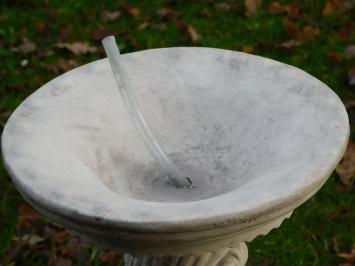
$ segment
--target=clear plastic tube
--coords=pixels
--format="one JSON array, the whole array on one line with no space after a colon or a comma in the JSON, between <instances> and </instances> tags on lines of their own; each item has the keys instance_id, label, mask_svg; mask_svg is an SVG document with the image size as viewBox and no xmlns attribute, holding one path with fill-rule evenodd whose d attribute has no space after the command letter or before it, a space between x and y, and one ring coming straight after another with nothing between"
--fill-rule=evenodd
<instances>
[{"instance_id":1,"label":"clear plastic tube","mask_svg":"<svg viewBox=\"0 0 355 266\"><path fill-rule=\"evenodd\" d=\"M143 140L145 144L153 156L157 161L165 174L173 185L180 188L192 188L192 182L190 178L183 175L176 165L172 162L149 128L145 120L136 98L134 91L127 74L120 60L120 53L114 36L108 36L102 40L103 45L111 66L112 71L116 81L119 91L122 96L128 112Z\"/></svg>"}]
</instances>

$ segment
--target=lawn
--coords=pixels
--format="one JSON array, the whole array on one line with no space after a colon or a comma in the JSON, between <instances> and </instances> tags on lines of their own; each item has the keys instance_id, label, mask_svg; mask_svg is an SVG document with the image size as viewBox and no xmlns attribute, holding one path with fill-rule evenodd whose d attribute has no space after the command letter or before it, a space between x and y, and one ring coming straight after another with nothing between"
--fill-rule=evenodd
<instances>
[{"instance_id":1,"label":"lawn","mask_svg":"<svg viewBox=\"0 0 355 266\"><path fill-rule=\"evenodd\" d=\"M70 69L105 56L99 40L109 34L116 34L122 53L160 47L185 46L203 46L242 51L263 56L296 66L313 75L333 89L347 105L351 124L351 140L354 141L355 110L353 110L355 97L355 46L355 0L339 0L270 1L252 0L241 1L185 0L117 1L71 0L2 0L0 7L0 131L13 110L20 104L22 100L48 81ZM353 243L354 229L353 190L351 185L343 185L335 171L318 194L297 210L282 226L265 237L261 236L248 245L250 258L247 265L354 265ZM0 265L112 265L120 260L120 255L84 244L50 221L42 218L23 202L10 180L0 160Z\"/></svg>"}]
</instances>

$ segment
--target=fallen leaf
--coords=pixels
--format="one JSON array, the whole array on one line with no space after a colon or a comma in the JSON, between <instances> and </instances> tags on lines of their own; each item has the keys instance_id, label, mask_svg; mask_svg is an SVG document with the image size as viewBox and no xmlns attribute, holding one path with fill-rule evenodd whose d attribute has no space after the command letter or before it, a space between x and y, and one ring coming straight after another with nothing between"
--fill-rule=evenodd
<instances>
[{"instance_id":1,"label":"fallen leaf","mask_svg":"<svg viewBox=\"0 0 355 266\"><path fill-rule=\"evenodd\" d=\"M255 50L256 49L252 46L243 46L241 50L242 52L249 53L253 53Z\"/></svg>"},{"instance_id":2,"label":"fallen leaf","mask_svg":"<svg viewBox=\"0 0 355 266\"><path fill-rule=\"evenodd\" d=\"M245 8L245 15L249 17L254 16L257 14L262 4L262 0L245 0L244 4Z\"/></svg>"},{"instance_id":3,"label":"fallen leaf","mask_svg":"<svg viewBox=\"0 0 355 266\"><path fill-rule=\"evenodd\" d=\"M190 37L193 43L196 43L200 41L201 37L199 33L197 31L192 25L188 25L187 30L190 35Z\"/></svg>"},{"instance_id":4,"label":"fallen leaf","mask_svg":"<svg viewBox=\"0 0 355 266\"><path fill-rule=\"evenodd\" d=\"M271 2L268 8L268 12L272 14L279 14L284 12L283 6L278 2L274 1L275 2Z\"/></svg>"},{"instance_id":5,"label":"fallen leaf","mask_svg":"<svg viewBox=\"0 0 355 266\"><path fill-rule=\"evenodd\" d=\"M70 238L70 236L67 230L64 230L56 234L53 238L53 242L58 244L62 244Z\"/></svg>"},{"instance_id":6,"label":"fallen leaf","mask_svg":"<svg viewBox=\"0 0 355 266\"><path fill-rule=\"evenodd\" d=\"M71 52L76 55L80 55L90 53L94 53L98 51L99 50L95 47L91 46L86 42L75 42L73 43L57 43L55 46L59 48L68 50Z\"/></svg>"},{"instance_id":7,"label":"fallen leaf","mask_svg":"<svg viewBox=\"0 0 355 266\"><path fill-rule=\"evenodd\" d=\"M299 17L299 10L298 6L290 4L286 4L288 5L284 5L283 8L284 12L286 12L289 17L296 19Z\"/></svg>"},{"instance_id":8,"label":"fallen leaf","mask_svg":"<svg viewBox=\"0 0 355 266\"><path fill-rule=\"evenodd\" d=\"M355 58L355 45L350 45L352 46L348 46L345 50L345 56L349 59Z\"/></svg>"},{"instance_id":9,"label":"fallen leaf","mask_svg":"<svg viewBox=\"0 0 355 266\"><path fill-rule=\"evenodd\" d=\"M178 18L180 14L178 11L168 8L161 8L158 10L158 14L161 20L173 20Z\"/></svg>"},{"instance_id":10,"label":"fallen leaf","mask_svg":"<svg viewBox=\"0 0 355 266\"><path fill-rule=\"evenodd\" d=\"M31 246L32 245L34 245L45 240L45 239L35 234L26 234L20 237L16 237L18 236L13 237L13 240L17 242L22 242L27 244Z\"/></svg>"},{"instance_id":11,"label":"fallen leaf","mask_svg":"<svg viewBox=\"0 0 355 266\"><path fill-rule=\"evenodd\" d=\"M294 39L290 39L290 40L284 42L277 46L285 48L291 48L299 46L302 44L300 41Z\"/></svg>"},{"instance_id":12,"label":"fallen leaf","mask_svg":"<svg viewBox=\"0 0 355 266\"><path fill-rule=\"evenodd\" d=\"M301 41L305 42L309 41L313 41L320 35L320 31L319 28L310 26L305 26L307 27L304 27L303 31L300 35L299 37Z\"/></svg>"},{"instance_id":13,"label":"fallen leaf","mask_svg":"<svg viewBox=\"0 0 355 266\"><path fill-rule=\"evenodd\" d=\"M348 82L350 86L355 86L355 66L351 68L348 72L348 77L349 81Z\"/></svg>"},{"instance_id":14,"label":"fallen leaf","mask_svg":"<svg viewBox=\"0 0 355 266\"><path fill-rule=\"evenodd\" d=\"M111 22L116 20L121 14L119 11L114 11L110 12L112 11L103 10L101 13L101 17L103 21L107 22Z\"/></svg>"},{"instance_id":15,"label":"fallen leaf","mask_svg":"<svg viewBox=\"0 0 355 266\"><path fill-rule=\"evenodd\" d=\"M350 109L355 107L355 100L348 100L350 101L346 101L343 103L346 108L346 109Z\"/></svg>"},{"instance_id":16,"label":"fallen leaf","mask_svg":"<svg viewBox=\"0 0 355 266\"><path fill-rule=\"evenodd\" d=\"M215 9L220 12L227 12L231 10L231 6L229 4L222 2L220 3L216 3L214 6Z\"/></svg>"},{"instance_id":17,"label":"fallen leaf","mask_svg":"<svg viewBox=\"0 0 355 266\"><path fill-rule=\"evenodd\" d=\"M18 222L17 225L18 229L32 227L33 224L42 220L42 218L38 212L34 209L27 203L25 203L25 202L21 204L18 210L19 214Z\"/></svg>"},{"instance_id":18,"label":"fallen leaf","mask_svg":"<svg viewBox=\"0 0 355 266\"><path fill-rule=\"evenodd\" d=\"M344 185L348 186L352 186L355 174L355 144L349 142L347 148L347 149L342 160L335 170L339 176L340 180Z\"/></svg>"},{"instance_id":19,"label":"fallen leaf","mask_svg":"<svg viewBox=\"0 0 355 266\"><path fill-rule=\"evenodd\" d=\"M12 50L16 52L20 52L26 54L30 53L35 52L37 48L35 43L30 42L26 42L16 47L12 48Z\"/></svg>"},{"instance_id":20,"label":"fallen leaf","mask_svg":"<svg viewBox=\"0 0 355 266\"><path fill-rule=\"evenodd\" d=\"M355 262L355 254L353 253L336 253L336 255L340 258L347 260L347 261L353 263L351 262Z\"/></svg>"},{"instance_id":21,"label":"fallen leaf","mask_svg":"<svg viewBox=\"0 0 355 266\"><path fill-rule=\"evenodd\" d=\"M288 33L293 36L298 36L301 32L301 31L298 27L294 25L294 23L287 18L286 17L283 21L283 23L284 27L287 32Z\"/></svg>"},{"instance_id":22,"label":"fallen leaf","mask_svg":"<svg viewBox=\"0 0 355 266\"><path fill-rule=\"evenodd\" d=\"M146 29L149 25L149 22L146 21L144 22L138 26L138 30L142 30Z\"/></svg>"},{"instance_id":23,"label":"fallen leaf","mask_svg":"<svg viewBox=\"0 0 355 266\"><path fill-rule=\"evenodd\" d=\"M96 31L95 31L91 33L91 36L94 41L100 41L104 38L111 35L118 35L118 34L122 35L125 33L123 32L118 30L110 29L101 29Z\"/></svg>"},{"instance_id":24,"label":"fallen leaf","mask_svg":"<svg viewBox=\"0 0 355 266\"><path fill-rule=\"evenodd\" d=\"M339 53L332 51L328 51L330 52L326 52L328 53L326 54L328 58L329 58L337 63L340 63L342 60L342 58L340 54Z\"/></svg>"},{"instance_id":25,"label":"fallen leaf","mask_svg":"<svg viewBox=\"0 0 355 266\"><path fill-rule=\"evenodd\" d=\"M334 12L337 8L338 9L340 2L340 0L329 0L324 7L323 12L322 11L323 16L327 16Z\"/></svg>"},{"instance_id":26,"label":"fallen leaf","mask_svg":"<svg viewBox=\"0 0 355 266\"><path fill-rule=\"evenodd\" d=\"M79 66L79 64L75 61L71 59L69 60L61 59L56 62L57 63L49 64L41 64L41 66L50 71L56 73L66 72L70 70Z\"/></svg>"},{"instance_id":27,"label":"fallen leaf","mask_svg":"<svg viewBox=\"0 0 355 266\"><path fill-rule=\"evenodd\" d=\"M36 25L36 28L37 32L41 33L42 32L46 29L46 25L42 22L38 22Z\"/></svg>"},{"instance_id":28,"label":"fallen leaf","mask_svg":"<svg viewBox=\"0 0 355 266\"><path fill-rule=\"evenodd\" d=\"M111 251L106 251L108 252L102 252L99 257L101 263L106 264L118 264L120 262L121 258L121 256L120 255L116 253Z\"/></svg>"},{"instance_id":29,"label":"fallen leaf","mask_svg":"<svg viewBox=\"0 0 355 266\"><path fill-rule=\"evenodd\" d=\"M284 42L279 45L279 47L287 48L291 48L299 46L302 44L300 41L294 39L290 39L290 40Z\"/></svg>"},{"instance_id":30,"label":"fallen leaf","mask_svg":"<svg viewBox=\"0 0 355 266\"><path fill-rule=\"evenodd\" d=\"M140 18L141 14L141 13L140 9L139 9L135 7L129 7L128 6L127 11L132 17L136 19Z\"/></svg>"}]
</instances>

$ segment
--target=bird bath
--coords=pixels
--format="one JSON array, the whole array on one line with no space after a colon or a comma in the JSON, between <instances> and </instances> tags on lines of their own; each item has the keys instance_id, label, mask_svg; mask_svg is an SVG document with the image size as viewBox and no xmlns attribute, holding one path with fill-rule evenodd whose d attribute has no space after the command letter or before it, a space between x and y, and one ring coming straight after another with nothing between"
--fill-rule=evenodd
<instances>
[{"instance_id":1,"label":"bird bath","mask_svg":"<svg viewBox=\"0 0 355 266\"><path fill-rule=\"evenodd\" d=\"M145 118L169 156L179 168L188 171L193 179L194 189L182 189L171 185L162 175L159 165L147 150L130 117L119 93L107 59L99 60L70 71L46 84L26 99L11 116L5 127L2 137L2 149L5 166L21 195L44 215L65 226L89 241L125 253L125 265L245 265L247 258L246 242L279 226L295 209L318 191L341 159L347 145L349 132L348 118L344 106L334 92L321 82L300 69L268 59L239 52L208 48L167 48L147 50L123 55L122 60L129 76Z\"/></svg>"}]
</instances>

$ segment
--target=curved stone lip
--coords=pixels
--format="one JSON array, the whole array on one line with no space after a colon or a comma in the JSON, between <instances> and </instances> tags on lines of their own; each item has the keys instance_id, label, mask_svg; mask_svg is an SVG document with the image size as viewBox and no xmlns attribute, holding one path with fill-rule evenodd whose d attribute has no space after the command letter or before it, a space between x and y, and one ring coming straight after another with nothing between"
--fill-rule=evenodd
<instances>
[{"instance_id":1,"label":"curved stone lip","mask_svg":"<svg viewBox=\"0 0 355 266\"><path fill-rule=\"evenodd\" d=\"M88 225L109 227L121 230L135 232L187 232L223 227L235 224L241 224L252 223L270 218L274 212L281 209L285 209L294 202L300 201L312 192L317 191L330 175L341 159L346 149L350 133L348 120L345 109L337 95L333 91L332 95L337 98L339 104L339 108L343 108L345 121L346 135L342 139L342 144L331 158L331 163L321 169L316 176L309 176L309 181L302 187L276 198L263 202L244 210L238 211L231 211L233 208L214 214L207 216L203 215L203 211L208 209L209 204L213 203L215 208L221 205L233 203L233 191L213 198L194 202L170 203L146 202L138 200L130 200L123 202L126 204L133 204L126 208L134 208L139 205L155 208L174 208L180 213L188 212L197 208L199 209L198 215L190 214L174 220L168 218L154 217L150 220L133 219L121 219L119 215L114 217L101 215L98 218L94 213L73 208L62 202L58 202L52 199L43 197L40 192L34 190L29 186L22 182L21 178L26 174L26 170L12 163L12 153L8 144L8 138L12 138L8 133L15 122L17 114L21 112L21 106L13 113L4 128L1 141L1 145L4 162L5 167L19 191L27 198L32 199L33 206L39 205L48 210L53 211L60 216L75 220ZM167 49L208 49L232 52L223 49L189 47L187 48L182 47L180 48L167 48L147 50L124 55L125 56L135 55L149 51L157 52ZM250 55L246 55L252 57L256 57L261 60L273 61L278 64L284 64L276 61L258 56ZM66 73L65 75L72 73L78 69L85 68L93 62L85 65ZM39 91L45 89L44 85ZM238 52L233 52L233 53L245 54ZM324 83L323 85L330 90Z\"/></svg>"}]
</instances>

